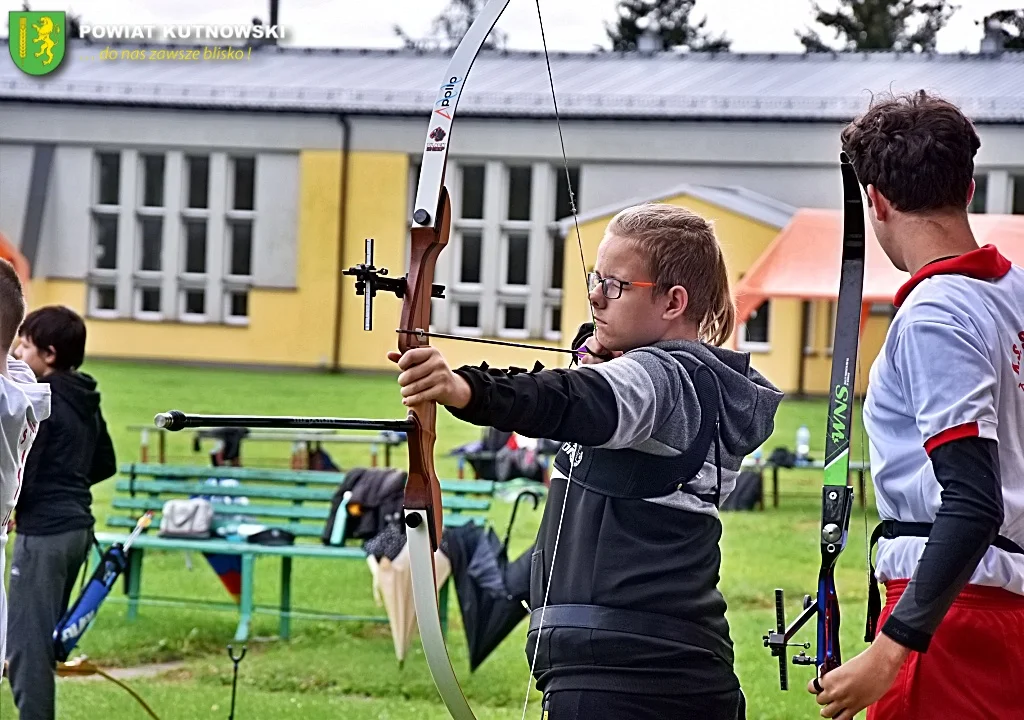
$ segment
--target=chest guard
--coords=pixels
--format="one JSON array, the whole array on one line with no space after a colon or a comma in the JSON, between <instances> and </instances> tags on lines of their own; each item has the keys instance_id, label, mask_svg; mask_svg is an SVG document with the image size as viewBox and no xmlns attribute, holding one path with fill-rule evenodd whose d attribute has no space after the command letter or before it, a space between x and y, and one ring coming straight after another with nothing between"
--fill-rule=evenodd
<instances>
[{"instance_id":1,"label":"chest guard","mask_svg":"<svg viewBox=\"0 0 1024 720\"><path fill-rule=\"evenodd\" d=\"M704 365L679 360L690 375L698 398L701 419L697 435L687 452L673 456L659 456L631 449L584 448L574 443L564 443L554 461L555 467L564 475L580 485L600 494L615 498L644 499L661 497L681 490L693 494L702 500L718 506L721 489L721 472L718 425L719 415L718 404L719 392L717 379L712 371ZM715 461L718 474L718 480L715 492L711 494L694 492L689 485L703 467L713 442L716 449Z\"/></svg>"}]
</instances>

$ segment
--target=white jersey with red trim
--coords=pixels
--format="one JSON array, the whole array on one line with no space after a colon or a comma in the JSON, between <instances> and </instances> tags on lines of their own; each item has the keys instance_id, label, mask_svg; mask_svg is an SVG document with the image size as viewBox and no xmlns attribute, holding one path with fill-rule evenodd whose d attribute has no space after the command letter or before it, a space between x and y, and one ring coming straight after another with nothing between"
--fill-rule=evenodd
<instances>
[{"instance_id":1,"label":"white jersey with red trim","mask_svg":"<svg viewBox=\"0 0 1024 720\"><path fill-rule=\"evenodd\" d=\"M882 349L871 369L863 419L869 439L872 476L880 518L912 522L933 522L941 502L941 490L928 454L945 442L972 436L996 440L1005 517L1000 534L1024 546L1024 351L1024 269L1011 264L993 245L926 266L902 287L894 300L898 308ZM969 583L1000 587L1024 596L1024 556L989 547ZM879 541L876 576L881 581L913 577L927 538L903 537Z\"/></svg>"},{"instance_id":2,"label":"white jersey with red trim","mask_svg":"<svg viewBox=\"0 0 1024 720\"><path fill-rule=\"evenodd\" d=\"M0 664L5 656L7 617L6 597L3 584L4 570L4 550L7 540L7 527L19 498L25 462L38 432L39 423L49 417L51 396L49 384L38 383L31 369L24 362L7 357L8 373L0 376L0 478Z\"/></svg>"}]
</instances>

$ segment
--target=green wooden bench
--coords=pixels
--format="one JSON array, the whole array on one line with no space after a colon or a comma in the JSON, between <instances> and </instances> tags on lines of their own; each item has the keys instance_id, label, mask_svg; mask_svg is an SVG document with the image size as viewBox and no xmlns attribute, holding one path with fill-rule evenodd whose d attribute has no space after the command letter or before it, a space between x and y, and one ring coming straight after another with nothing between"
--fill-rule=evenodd
<instances>
[{"instance_id":1,"label":"green wooden bench","mask_svg":"<svg viewBox=\"0 0 1024 720\"><path fill-rule=\"evenodd\" d=\"M247 640L254 611L278 613L280 638L289 638L291 617L386 622L388 618L293 610L291 604L292 559L298 557L365 561L366 554L360 545L325 546L319 541L329 515L331 498L345 474L334 472L219 466L181 466L157 464L130 463L120 466L121 476L116 481L112 509L106 520L107 527L120 532L96 532L96 538L101 548L123 541L145 511L154 511L151 529L136 539L130 552L127 576L128 620L136 619L140 604L177 607L206 606L232 609L235 605L192 599L142 597L141 590L143 559L147 550L241 555L241 588L235 642ZM247 498L247 504L213 502L214 526L230 532L240 522L283 528L296 535L296 544L285 546L265 546L217 536L201 540L158 537L161 510L166 500L197 495L219 498ZM441 480L445 527L453 527L473 523L484 524L496 488L493 480ZM254 606L255 560L260 557L280 557L281 582L280 601L277 609ZM450 583L445 583L438 598L445 627ZM208 478L235 480L237 484L228 485L208 483Z\"/></svg>"}]
</instances>

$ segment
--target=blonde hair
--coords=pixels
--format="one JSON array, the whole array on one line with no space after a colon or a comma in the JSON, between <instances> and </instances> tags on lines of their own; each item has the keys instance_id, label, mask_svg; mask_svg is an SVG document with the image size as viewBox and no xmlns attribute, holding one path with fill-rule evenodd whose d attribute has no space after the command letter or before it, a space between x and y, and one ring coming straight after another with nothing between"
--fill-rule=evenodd
<instances>
[{"instance_id":1,"label":"blonde hair","mask_svg":"<svg viewBox=\"0 0 1024 720\"><path fill-rule=\"evenodd\" d=\"M648 203L623 209L609 223L608 232L633 243L645 263L657 293L662 293L677 285L683 286L688 292L688 304L684 317L698 323L698 339L717 346L724 345L735 328L735 307L731 293L729 278L721 248L710 222L685 208L663 203Z\"/></svg>"}]
</instances>

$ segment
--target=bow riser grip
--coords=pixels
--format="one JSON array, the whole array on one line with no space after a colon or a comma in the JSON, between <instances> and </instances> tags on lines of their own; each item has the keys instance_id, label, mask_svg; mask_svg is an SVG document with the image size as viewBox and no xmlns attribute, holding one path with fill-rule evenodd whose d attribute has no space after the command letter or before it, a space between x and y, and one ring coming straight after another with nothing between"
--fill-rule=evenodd
<instances>
[{"instance_id":1,"label":"bow riser grip","mask_svg":"<svg viewBox=\"0 0 1024 720\"><path fill-rule=\"evenodd\" d=\"M409 410L408 418L417 428L406 436L409 450L409 469L404 498L404 506L407 510L412 509L424 510L427 514L432 550L436 550L440 542L441 531L443 527L442 504L440 485L435 472L433 460L436 435L434 431L436 416L436 403L425 403Z\"/></svg>"}]
</instances>

